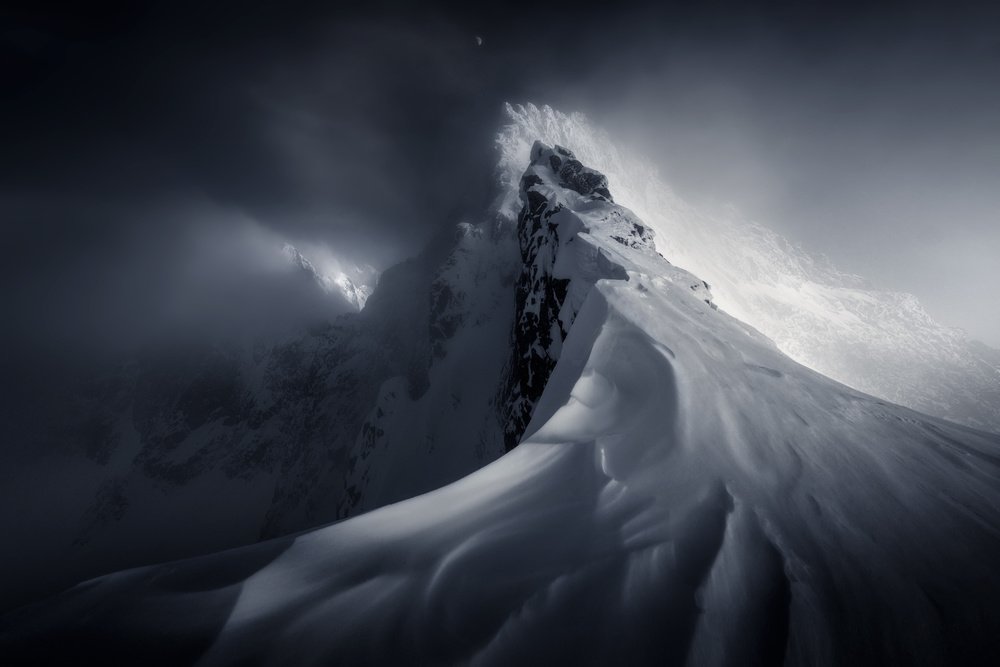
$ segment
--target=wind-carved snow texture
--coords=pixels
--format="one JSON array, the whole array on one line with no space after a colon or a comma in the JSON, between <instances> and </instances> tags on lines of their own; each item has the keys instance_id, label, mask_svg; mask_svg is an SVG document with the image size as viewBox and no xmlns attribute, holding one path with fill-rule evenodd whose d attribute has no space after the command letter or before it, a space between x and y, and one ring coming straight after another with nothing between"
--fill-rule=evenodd
<instances>
[{"instance_id":1,"label":"wind-carved snow texture","mask_svg":"<svg viewBox=\"0 0 1000 667\"><path fill-rule=\"evenodd\" d=\"M996 351L968 339L963 331L944 327L931 320L913 295L873 288L861 278L838 271L828 260L808 253L760 225L740 218L736 211L711 217L684 203L662 180L649 160L623 151L581 114L566 115L552 109L530 105L506 107L510 123L499 133L498 177L507 186L494 203L495 210L508 215L517 208L517 181L529 162L531 146L536 139L568 147L583 162L605 174L618 202L628 207L656 231L657 249L674 263L688 269L711 284L715 302L728 313L765 333L791 358L848 385L884 399L977 428L1000 432L1000 362Z\"/></svg>"},{"instance_id":2,"label":"wind-carved snow texture","mask_svg":"<svg viewBox=\"0 0 1000 667\"><path fill-rule=\"evenodd\" d=\"M101 577L1 619L0 660L5 664L36 663L254 665L385 664L996 665L1000 658L1000 437L930 417L855 391L793 362L756 330L711 307L691 286L703 281L664 260L646 243L621 243L644 224L601 193L582 194L565 187L543 159L527 170L525 219L554 209L547 280L571 280L560 310L575 313L520 445L497 461L448 486L317 530L225 553ZM404 381L384 384L380 404L388 416L393 394L408 393ZM532 156L570 158L539 145ZM443 358L457 356L458 333Z\"/></svg>"}]
</instances>

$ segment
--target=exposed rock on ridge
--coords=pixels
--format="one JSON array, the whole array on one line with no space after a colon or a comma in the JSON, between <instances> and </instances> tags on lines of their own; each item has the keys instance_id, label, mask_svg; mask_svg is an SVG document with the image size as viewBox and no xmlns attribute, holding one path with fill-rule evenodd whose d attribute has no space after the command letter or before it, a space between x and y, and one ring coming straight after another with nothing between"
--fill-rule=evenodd
<instances>
[{"instance_id":1,"label":"exposed rock on ridge","mask_svg":"<svg viewBox=\"0 0 1000 667\"><path fill-rule=\"evenodd\" d=\"M628 247L655 252L652 230L644 225L628 210L614 203L604 175L586 167L568 150L560 146L549 147L539 141L532 146L531 161L520 182L520 197L523 205L518 217L518 239L523 265L516 290L516 313L511 335L511 355L506 383L499 390L497 404L502 413L505 446L508 451L517 445L559 356L562 344L584 299L595 282L603 278L628 279L623 269L599 249L583 239L594 223L608 227L608 236Z\"/></svg>"}]
</instances>

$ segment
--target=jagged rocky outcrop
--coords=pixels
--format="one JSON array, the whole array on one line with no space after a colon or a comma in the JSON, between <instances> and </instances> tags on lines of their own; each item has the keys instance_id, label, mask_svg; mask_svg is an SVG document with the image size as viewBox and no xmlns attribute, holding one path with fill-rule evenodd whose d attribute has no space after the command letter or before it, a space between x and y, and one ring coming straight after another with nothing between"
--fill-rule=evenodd
<instances>
[{"instance_id":1,"label":"jagged rocky outcrop","mask_svg":"<svg viewBox=\"0 0 1000 667\"><path fill-rule=\"evenodd\" d=\"M355 309L359 311L363 309L378 283L380 273L373 267L367 264L353 264L337 276L333 281L339 286L340 290Z\"/></svg>"},{"instance_id":2,"label":"jagged rocky outcrop","mask_svg":"<svg viewBox=\"0 0 1000 667\"><path fill-rule=\"evenodd\" d=\"M517 445L529 422L534 408L559 357L561 346L585 297L595 282L602 278L627 279L622 270L597 249L579 241L579 235L588 233L595 222L611 229L610 238L627 247L655 251L652 231L626 209L614 203L604 175L586 167L567 149L536 142L531 151L531 161L520 182L520 197L523 204L517 220L520 252L523 267L517 282L515 318L511 334L511 353L506 381L499 389L497 402L502 414L505 446L508 451Z\"/></svg>"},{"instance_id":3,"label":"jagged rocky outcrop","mask_svg":"<svg viewBox=\"0 0 1000 667\"><path fill-rule=\"evenodd\" d=\"M594 223L611 224L617 244L652 250L652 232L612 199L602 174L584 167L567 150L539 145L534 165L524 174L522 211L516 219L494 208L480 224L462 223L434 241L423 255L387 270L362 311L269 339L192 344L149 353L86 383L76 395L76 410L64 420L60 440L83 448L95 485L80 505L78 527L66 540L73 543L73 577L92 573L104 554L148 535L178 536L166 558L278 536L346 517L441 486L493 460L518 443L579 307L595 280L622 274L605 255L579 239ZM283 250L305 279L304 289L331 288L331 283L298 251L287 245ZM218 529L185 532L185 512L164 509L204 506L200 519ZM164 552L152 545L140 552L122 553L115 566L132 565ZM210 499L221 492L228 498L223 505ZM226 518L239 510L241 521Z\"/></svg>"},{"instance_id":4,"label":"jagged rocky outcrop","mask_svg":"<svg viewBox=\"0 0 1000 667\"><path fill-rule=\"evenodd\" d=\"M625 276L607 254L580 240L595 223L608 228L612 239L625 247L654 251L652 231L612 199L603 174L584 167L567 149L538 144L520 186L523 204L516 223L499 215L479 224L461 223L419 257L388 270L364 311L278 340L258 340L250 348L233 344L198 345L144 356L102 390L104 413L87 412L88 452L95 463L106 463L122 449L84 514L82 528L74 539L78 547L111 541L122 518L149 510L140 501L152 489L179 498L213 474L239 482L244 504L265 509L255 535L232 536L236 540L274 537L367 510L444 484L479 467L515 446L524 432L580 305L597 279ZM328 283L294 247L283 250L320 288ZM699 281L690 289L706 291Z\"/></svg>"}]
</instances>

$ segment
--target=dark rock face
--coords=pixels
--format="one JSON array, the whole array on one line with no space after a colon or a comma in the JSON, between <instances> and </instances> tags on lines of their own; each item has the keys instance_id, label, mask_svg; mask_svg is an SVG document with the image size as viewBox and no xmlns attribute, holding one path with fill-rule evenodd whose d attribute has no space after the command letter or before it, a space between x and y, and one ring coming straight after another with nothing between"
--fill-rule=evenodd
<instances>
[{"instance_id":1,"label":"dark rock face","mask_svg":"<svg viewBox=\"0 0 1000 667\"><path fill-rule=\"evenodd\" d=\"M604 202L608 205L603 214L625 232L612 238L626 246L654 250L652 230L639 223L630 212L614 204L605 175L583 166L570 151L560 146L551 148L537 141L531 150L531 162L520 184L523 205L518 218L518 236L523 267L517 283L515 320L512 327L511 342L512 352L509 364L507 381L498 391L497 403L504 429L505 446L508 452L519 443L558 357L561 347L582 302L582 296L577 301L567 300L573 284L583 296L598 276L576 275L555 269L560 253L572 254L575 250L568 245L577 233L588 231L584 223L563 201L563 189L579 195L587 202Z\"/></svg>"},{"instance_id":2,"label":"dark rock face","mask_svg":"<svg viewBox=\"0 0 1000 667\"><path fill-rule=\"evenodd\" d=\"M621 244L631 248L653 248L652 234L649 228L637 223L633 223L628 233L624 235L611 235L611 238Z\"/></svg>"},{"instance_id":3,"label":"dark rock face","mask_svg":"<svg viewBox=\"0 0 1000 667\"><path fill-rule=\"evenodd\" d=\"M531 188L542 183L536 176L525 176L521 183L525 203L518 220L518 233L522 259L525 264L516 286L516 308L511 339L512 351L510 371L510 385L507 389L507 396L499 403L505 410L503 417L505 446L508 452L518 443L530 418L533 409L557 360L552 346L557 340L560 344L568 332L570 322L563 324L558 318L567 294L569 280L553 278L551 274L559 241L558 231L555 225L548 224L548 220L559 209L550 209L546 198Z\"/></svg>"},{"instance_id":4,"label":"dark rock face","mask_svg":"<svg viewBox=\"0 0 1000 667\"><path fill-rule=\"evenodd\" d=\"M572 152L560 146L555 146L554 153L547 153L548 161L550 167L557 177L559 186L573 191L584 196L613 203L613 199L608 188L607 178L602 174L596 171L585 167L581 162L577 160ZM532 164L536 164L546 147L537 141L532 151Z\"/></svg>"}]
</instances>

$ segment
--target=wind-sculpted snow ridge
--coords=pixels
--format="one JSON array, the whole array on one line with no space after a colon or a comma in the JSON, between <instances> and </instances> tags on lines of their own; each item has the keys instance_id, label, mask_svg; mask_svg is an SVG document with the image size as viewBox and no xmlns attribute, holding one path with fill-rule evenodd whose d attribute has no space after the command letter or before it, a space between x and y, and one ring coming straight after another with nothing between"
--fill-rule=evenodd
<instances>
[{"instance_id":1,"label":"wind-sculpted snow ridge","mask_svg":"<svg viewBox=\"0 0 1000 667\"><path fill-rule=\"evenodd\" d=\"M663 259L645 243L623 243L617 238L643 224L603 195L574 193L542 159L535 159L525 181L525 219L561 201L553 263L538 262L550 281L591 276L520 446L485 468L438 490L300 535L207 557L108 575L0 619L0 661L4 664L115 664L286 665L357 664L996 665L1000 657L1000 439L861 394L795 363L759 333L709 305L691 286L701 281ZM560 150L536 146L533 158L570 158Z\"/></svg>"},{"instance_id":2,"label":"wind-sculpted snow ridge","mask_svg":"<svg viewBox=\"0 0 1000 667\"><path fill-rule=\"evenodd\" d=\"M498 179L507 186L493 205L499 217L510 217L517 209L517 180L530 160L530 147L536 139L570 148L580 160L605 174L618 202L628 207L656 231L657 250L711 284L716 303L727 312L761 331L792 358L832 378L873 395L973 427L1000 432L1000 366L995 352L968 338L963 331L940 326L929 317L913 295L872 288L862 278L840 272L824 258L814 256L758 224L741 219L733 209L728 215L709 216L684 203L661 179L655 167L645 158L625 153L581 114L566 115L552 109L530 105L505 107L511 122L498 134Z\"/></svg>"}]
</instances>

